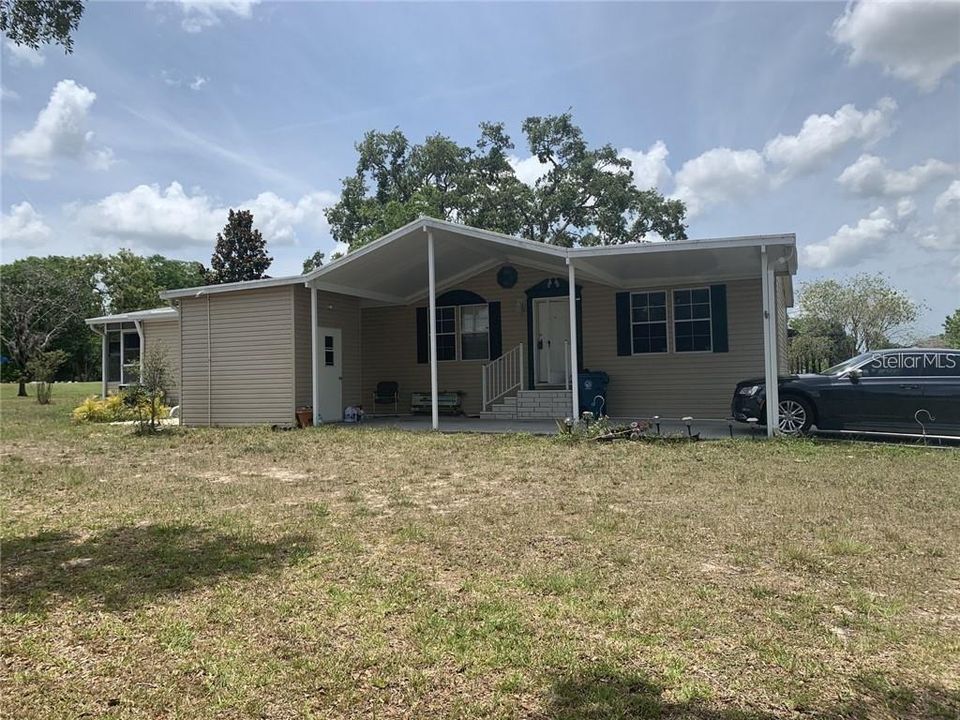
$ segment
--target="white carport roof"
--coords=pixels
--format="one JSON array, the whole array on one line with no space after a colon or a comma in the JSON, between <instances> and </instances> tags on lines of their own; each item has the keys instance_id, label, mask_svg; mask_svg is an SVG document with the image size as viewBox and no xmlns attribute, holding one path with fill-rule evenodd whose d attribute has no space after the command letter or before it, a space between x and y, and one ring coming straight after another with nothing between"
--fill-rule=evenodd
<instances>
[{"instance_id":1,"label":"white carport roof","mask_svg":"<svg viewBox=\"0 0 960 720\"><path fill-rule=\"evenodd\" d=\"M130 322L154 319L158 320L167 319L175 319L178 314L176 309L168 306L139 311L130 312L85 319L86 324L91 325L98 325L108 323Z\"/></svg>"},{"instance_id":2,"label":"white carport roof","mask_svg":"<svg viewBox=\"0 0 960 720\"><path fill-rule=\"evenodd\" d=\"M795 235L788 234L576 248L563 248L449 222L424 217L308 274L163 292L160 297L168 299L305 282L316 288L365 298L377 303L407 304L427 296L427 231L434 237L437 289L446 289L480 272L504 264L514 264L566 275L568 260L573 263L577 277L627 289L681 280L707 282L760 276L762 246L779 274L791 275L796 272Z\"/></svg>"}]
</instances>

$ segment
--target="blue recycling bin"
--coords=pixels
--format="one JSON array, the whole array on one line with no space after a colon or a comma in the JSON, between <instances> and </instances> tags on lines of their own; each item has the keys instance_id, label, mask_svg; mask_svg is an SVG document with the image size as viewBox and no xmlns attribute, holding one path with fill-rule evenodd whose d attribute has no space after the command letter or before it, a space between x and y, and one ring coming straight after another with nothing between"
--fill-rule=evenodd
<instances>
[{"instance_id":1,"label":"blue recycling bin","mask_svg":"<svg viewBox=\"0 0 960 720\"><path fill-rule=\"evenodd\" d=\"M602 371L591 371L586 369L578 373L579 405L580 412L592 412L596 415L609 415L609 410L606 403L606 393L609 382L609 377L607 373Z\"/></svg>"}]
</instances>

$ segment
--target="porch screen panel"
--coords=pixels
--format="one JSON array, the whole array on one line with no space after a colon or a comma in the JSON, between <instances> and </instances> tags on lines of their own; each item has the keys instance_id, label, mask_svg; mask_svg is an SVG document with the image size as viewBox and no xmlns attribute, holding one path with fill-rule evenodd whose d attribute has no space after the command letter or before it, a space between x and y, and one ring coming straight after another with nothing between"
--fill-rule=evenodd
<instances>
[{"instance_id":1,"label":"porch screen panel","mask_svg":"<svg viewBox=\"0 0 960 720\"><path fill-rule=\"evenodd\" d=\"M121 333L118 331L112 331L108 333L108 365L107 382L121 382Z\"/></svg>"}]
</instances>

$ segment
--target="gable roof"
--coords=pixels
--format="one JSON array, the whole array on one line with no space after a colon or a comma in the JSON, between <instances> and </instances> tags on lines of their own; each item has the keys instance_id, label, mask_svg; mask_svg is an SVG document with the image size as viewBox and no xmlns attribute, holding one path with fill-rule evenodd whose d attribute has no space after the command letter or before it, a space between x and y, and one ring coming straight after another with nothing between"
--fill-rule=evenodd
<instances>
[{"instance_id":1,"label":"gable roof","mask_svg":"<svg viewBox=\"0 0 960 720\"><path fill-rule=\"evenodd\" d=\"M166 291L159 295L165 300L301 283L325 290L358 296L385 303L407 304L426 294L426 232L434 236L438 288L445 287L497 265L514 264L565 274L567 265L573 261L579 277L618 286L662 277L677 276L677 260L691 277L720 277L746 271L763 246L773 251L781 273L792 274L796 271L795 234L786 234L588 247L564 248L433 218L420 218L344 256L306 274ZM759 260L750 274L759 274Z\"/></svg>"}]
</instances>

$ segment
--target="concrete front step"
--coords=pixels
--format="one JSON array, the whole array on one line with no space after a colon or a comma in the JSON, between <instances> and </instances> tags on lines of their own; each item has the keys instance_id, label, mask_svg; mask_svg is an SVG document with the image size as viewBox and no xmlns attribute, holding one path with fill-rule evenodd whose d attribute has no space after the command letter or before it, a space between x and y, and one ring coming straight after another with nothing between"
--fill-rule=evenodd
<instances>
[{"instance_id":1,"label":"concrete front step","mask_svg":"<svg viewBox=\"0 0 960 720\"><path fill-rule=\"evenodd\" d=\"M480 417L486 419L550 419L566 417L570 415L571 409L571 392L564 390L520 390L517 395L505 398L491 406L487 412L481 413Z\"/></svg>"}]
</instances>

